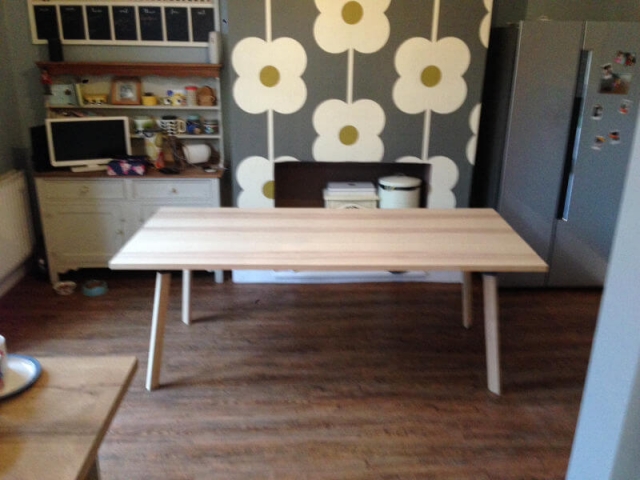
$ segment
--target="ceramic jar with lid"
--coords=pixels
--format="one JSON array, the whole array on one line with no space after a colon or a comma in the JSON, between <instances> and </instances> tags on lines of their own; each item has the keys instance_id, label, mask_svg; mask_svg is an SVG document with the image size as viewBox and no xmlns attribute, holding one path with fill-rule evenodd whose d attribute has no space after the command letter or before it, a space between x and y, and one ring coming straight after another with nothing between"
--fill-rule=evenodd
<instances>
[{"instance_id":1,"label":"ceramic jar with lid","mask_svg":"<svg viewBox=\"0 0 640 480\"><path fill-rule=\"evenodd\" d=\"M186 96L186 102L187 106L197 106L198 104L197 94L198 88L195 86L187 86L186 88L185 86Z\"/></svg>"}]
</instances>

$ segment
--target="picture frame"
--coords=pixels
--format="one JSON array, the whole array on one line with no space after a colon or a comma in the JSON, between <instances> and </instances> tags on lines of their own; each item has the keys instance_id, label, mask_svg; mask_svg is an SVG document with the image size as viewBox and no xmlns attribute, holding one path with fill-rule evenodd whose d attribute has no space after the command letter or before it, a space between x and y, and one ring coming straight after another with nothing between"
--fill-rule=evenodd
<instances>
[{"instance_id":1,"label":"picture frame","mask_svg":"<svg viewBox=\"0 0 640 480\"><path fill-rule=\"evenodd\" d=\"M51 106L78 106L78 100L76 90L74 84L53 84L51 87L51 93L48 100L48 104Z\"/></svg>"},{"instance_id":2,"label":"picture frame","mask_svg":"<svg viewBox=\"0 0 640 480\"><path fill-rule=\"evenodd\" d=\"M111 97L111 103L115 105L141 105L141 82L139 77L117 77L112 80Z\"/></svg>"}]
</instances>

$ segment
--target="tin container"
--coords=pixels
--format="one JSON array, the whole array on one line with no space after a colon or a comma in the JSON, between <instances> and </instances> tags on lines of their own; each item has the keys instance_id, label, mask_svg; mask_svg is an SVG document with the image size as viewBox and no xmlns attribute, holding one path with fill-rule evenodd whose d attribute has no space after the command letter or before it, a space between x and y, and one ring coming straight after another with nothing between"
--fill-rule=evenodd
<instances>
[{"instance_id":1,"label":"tin container","mask_svg":"<svg viewBox=\"0 0 640 480\"><path fill-rule=\"evenodd\" d=\"M420 200L420 188L422 181L417 178L401 175L396 175L392 176L384 177L378 179L379 208L397 209L400 208L419 208Z\"/></svg>"},{"instance_id":2,"label":"tin container","mask_svg":"<svg viewBox=\"0 0 640 480\"><path fill-rule=\"evenodd\" d=\"M198 105L197 94L198 88L195 86L187 86L186 88L185 86L186 96L186 102L187 106L196 106Z\"/></svg>"},{"instance_id":3,"label":"tin container","mask_svg":"<svg viewBox=\"0 0 640 480\"><path fill-rule=\"evenodd\" d=\"M203 124L203 129L205 134L218 134L219 132L219 121L216 119L204 119Z\"/></svg>"}]
</instances>

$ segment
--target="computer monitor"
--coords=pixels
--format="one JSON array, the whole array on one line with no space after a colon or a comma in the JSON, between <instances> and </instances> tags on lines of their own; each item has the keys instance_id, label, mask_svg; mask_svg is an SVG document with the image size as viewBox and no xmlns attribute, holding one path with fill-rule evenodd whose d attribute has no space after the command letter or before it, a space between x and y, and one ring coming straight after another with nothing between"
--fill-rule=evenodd
<instances>
[{"instance_id":1,"label":"computer monitor","mask_svg":"<svg viewBox=\"0 0 640 480\"><path fill-rule=\"evenodd\" d=\"M73 172L106 169L106 164L115 158L121 158L131 154L131 143L128 117L70 117L46 119L45 124L50 164L55 167L70 167Z\"/></svg>"}]
</instances>

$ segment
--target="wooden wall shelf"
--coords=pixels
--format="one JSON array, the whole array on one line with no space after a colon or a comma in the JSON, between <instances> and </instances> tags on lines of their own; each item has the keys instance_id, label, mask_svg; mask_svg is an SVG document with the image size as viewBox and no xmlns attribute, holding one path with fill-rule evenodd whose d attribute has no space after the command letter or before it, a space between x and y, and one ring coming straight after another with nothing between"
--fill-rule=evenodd
<instances>
[{"instance_id":1,"label":"wooden wall shelf","mask_svg":"<svg viewBox=\"0 0 640 480\"><path fill-rule=\"evenodd\" d=\"M218 64L194 63L143 63L121 62L50 62L40 61L35 64L42 70L46 70L51 76L66 75L75 75L79 76L94 75L137 76L147 76L154 75L168 77L202 77L219 78L222 65Z\"/></svg>"}]
</instances>

